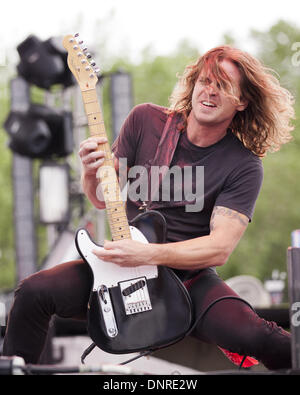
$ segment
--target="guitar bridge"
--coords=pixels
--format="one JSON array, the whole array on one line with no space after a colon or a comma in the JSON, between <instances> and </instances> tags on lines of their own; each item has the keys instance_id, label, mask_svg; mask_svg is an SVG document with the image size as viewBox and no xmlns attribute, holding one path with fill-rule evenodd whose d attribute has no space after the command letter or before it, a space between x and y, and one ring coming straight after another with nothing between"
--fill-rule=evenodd
<instances>
[{"instance_id":1,"label":"guitar bridge","mask_svg":"<svg viewBox=\"0 0 300 395\"><path fill-rule=\"evenodd\" d=\"M148 290L146 277L142 277L131 280L119 282L119 284L123 301L126 315L130 315L140 313L151 310L152 307Z\"/></svg>"}]
</instances>

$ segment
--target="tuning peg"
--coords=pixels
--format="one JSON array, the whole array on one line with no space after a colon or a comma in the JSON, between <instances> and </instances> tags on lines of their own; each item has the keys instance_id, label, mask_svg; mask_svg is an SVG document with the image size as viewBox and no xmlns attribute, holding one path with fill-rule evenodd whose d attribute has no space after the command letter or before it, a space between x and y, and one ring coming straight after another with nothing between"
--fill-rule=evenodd
<instances>
[{"instance_id":1,"label":"tuning peg","mask_svg":"<svg viewBox=\"0 0 300 395\"><path fill-rule=\"evenodd\" d=\"M75 38L79 37L79 33L75 33L74 37L77 37Z\"/></svg>"},{"instance_id":2,"label":"tuning peg","mask_svg":"<svg viewBox=\"0 0 300 395\"><path fill-rule=\"evenodd\" d=\"M93 56L89 53L86 53L86 57L89 59L93 58L91 57Z\"/></svg>"},{"instance_id":3,"label":"tuning peg","mask_svg":"<svg viewBox=\"0 0 300 395\"><path fill-rule=\"evenodd\" d=\"M100 68L98 67L94 68L93 68L95 73L98 74L100 73Z\"/></svg>"},{"instance_id":4,"label":"tuning peg","mask_svg":"<svg viewBox=\"0 0 300 395\"><path fill-rule=\"evenodd\" d=\"M93 58L90 62L90 63L93 67L96 66L96 63L94 59Z\"/></svg>"}]
</instances>

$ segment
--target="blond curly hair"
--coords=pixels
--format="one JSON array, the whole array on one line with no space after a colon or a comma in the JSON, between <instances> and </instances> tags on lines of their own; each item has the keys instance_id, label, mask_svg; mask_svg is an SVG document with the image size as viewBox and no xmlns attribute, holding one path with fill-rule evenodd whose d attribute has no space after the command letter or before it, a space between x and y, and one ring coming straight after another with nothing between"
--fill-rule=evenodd
<instances>
[{"instance_id":1,"label":"blond curly hair","mask_svg":"<svg viewBox=\"0 0 300 395\"><path fill-rule=\"evenodd\" d=\"M226 45L214 48L199 58L194 64L188 65L179 80L170 98L170 112L178 112L183 114L185 123L192 108L192 96L195 83L200 73L213 76L218 85L220 90L232 98L237 104L242 99L249 102L247 108L243 111L238 111L232 121L230 127L232 131L242 142L244 146L260 157L265 156L267 152L278 151L282 145L293 139L291 133L294 127L290 121L295 117L294 106L294 99L289 91L281 86L273 71L265 66L257 59L245 52L230 46ZM234 96L231 81L219 64L226 59L234 63L238 68L241 74L241 86L242 98Z\"/></svg>"}]
</instances>

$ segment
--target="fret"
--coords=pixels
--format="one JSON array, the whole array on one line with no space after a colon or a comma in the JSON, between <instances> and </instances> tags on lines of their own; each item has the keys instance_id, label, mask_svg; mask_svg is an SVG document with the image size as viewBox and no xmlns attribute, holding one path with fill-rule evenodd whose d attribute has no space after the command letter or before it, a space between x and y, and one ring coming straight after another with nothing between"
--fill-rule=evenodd
<instances>
[{"instance_id":1,"label":"fret","mask_svg":"<svg viewBox=\"0 0 300 395\"><path fill-rule=\"evenodd\" d=\"M126 224L124 226L120 227L116 224L114 224L110 223L111 228L113 233L115 234L119 232L123 233L128 231L127 230L128 228Z\"/></svg>"},{"instance_id":2,"label":"fret","mask_svg":"<svg viewBox=\"0 0 300 395\"><path fill-rule=\"evenodd\" d=\"M114 167L110 166L102 166L98 169L97 173L97 177L99 177L103 180L109 178L110 178L116 181L117 183L117 176ZM112 160L111 157L110 159Z\"/></svg>"},{"instance_id":3,"label":"fret","mask_svg":"<svg viewBox=\"0 0 300 395\"><path fill-rule=\"evenodd\" d=\"M117 223L110 218L109 221L112 232L123 231L127 231L128 227L128 222L123 221L119 224L120 223ZM119 226L120 225L122 226ZM122 229L119 229L120 228Z\"/></svg>"},{"instance_id":4,"label":"fret","mask_svg":"<svg viewBox=\"0 0 300 395\"><path fill-rule=\"evenodd\" d=\"M118 224L118 223L111 222L111 225L113 229L117 232L119 231L123 231L126 230L126 223L123 222L122 224Z\"/></svg>"},{"instance_id":5,"label":"fret","mask_svg":"<svg viewBox=\"0 0 300 395\"><path fill-rule=\"evenodd\" d=\"M130 233L129 229L128 231L126 230L121 231L123 232L112 231L112 236L114 239L118 237L121 239L124 238L124 239L127 238L131 238L127 236L131 234Z\"/></svg>"},{"instance_id":6,"label":"fret","mask_svg":"<svg viewBox=\"0 0 300 395\"><path fill-rule=\"evenodd\" d=\"M107 205L109 206L108 209L113 210L116 212L121 209L124 209L124 205L123 201L119 200L121 201L115 202L111 202Z\"/></svg>"},{"instance_id":7,"label":"fret","mask_svg":"<svg viewBox=\"0 0 300 395\"><path fill-rule=\"evenodd\" d=\"M105 201L110 202L116 202L120 201L120 193L114 189L108 189L107 187L103 187L105 188L102 188L102 192L104 196L105 200Z\"/></svg>"},{"instance_id":8,"label":"fret","mask_svg":"<svg viewBox=\"0 0 300 395\"><path fill-rule=\"evenodd\" d=\"M92 124L94 125L89 125L89 130L91 135L101 135L102 137L106 137L106 132L102 125L103 124Z\"/></svg>"},{"instance_id":9,"label":"fret","mask_svg":"<svg viewBox=\"0 0 300 395\"><path fill-rule=\"evenodd\" d=\"M123 216L121 216L123 217L118 220L115 219L110 217L110 224L111 222L112 226L116 226L116 227L120 225L120 226L124 226L128 225L128 222L127 217Z\"/></svg>"},{"instance_id":10,"label":"fret","mask_svg":"<svg viewBox=\"0 0 300 395\"><path fill-rule=\"evenodd\" d=\"M117 213L113 212L112 211L111 216L112 221L121 222L122 222L122 217L120 213L118 211ZM124 215L124 221L128 222L127 221L127 217L128 216Z\"/></svg>"},{"instance_id":11,"label":"fret","mask_svg":"<svg viewBox=\"0 0 300 395\"><path fill-rule=\"evenodd\" d=\"M95 88L87 90L83 91L82 92L83 100L84 104L86 104L92 102L97 102L98 104L98 99L96 90Z\"/></svg>"},{"instance_id":12,"label":"fret","mask_svg":"<svg viewBox=\"0 0 300 395\"><path fill-rule=\"evenodd\" d=\"M109 207L113 204L117 202L113 202L107 201L106 206L106 210L109 217L110 218L114 221L116 217L127 219L125 208L122 204L122 206L114 207Z\"/></svg>"},{"instance_id":13,"label":"fret","mask_svg":"<svg viewBox=\"0 0 300 395\"><path fill-rule=\"evenodd\" d=\"M118 202L107 202L106 206L106 210L107 210L109 214L114 214L119 216L124 210L125 213L125 209L123 205L122 206L118 204L120 203ZM119 206L111 206L115 203L115 204L117 203L118 205Z\"/></svg>"},{"instance_id":14,"label":"fret","mask_svg":"<svg viewBox=\"0 0 300 395\"><path fill-rule=\"evenodd\" d=\"M127 232L127 227L125 226L115 226L111 225L111 229L113 234L115 235L122 234Z\"/></svg>"},{"instance_id":15,"label":"fret","mask_svg":"<svg viewBox=\"0 0 300 395\"><path fill-rule=\"evenodd\" d=\"M102 119L101 113L97 112L95 113L93 113L87 116L88 124L89 126L93 125L97 125L101 128L104 128L101 130L105 131L104 122Z\"/></svg>"},{"instance_id":16,"label":"fret","mask_svg":"<svg viewBox=\"0 0 300 395\"><path fill-rule=\"evenodd\" d=\"M89 115L95 113L101 112L100 108L97 102L89 102L91 103L86 103L85 106L85 110L87 115Z\"/></svg>"},{"instance_id":17,"label":"fret","mask_svg":"<svg viewBox=\"0 0 300 395\"><path fill-rule=\"evenodd\" d=\"M113 235L112 237L113 241L123 240L128 239L132 238L131 237L130 233L128 233L124 234L126 233L119 235Z\"/></svg>"},{"instance_id":18,"label":"fret","mask_svg":"<svg viewBox=\"0 0 300 395\"><path fill-rule=\"evenodd\" d=\"M102 137L107 138L106 132L104 131L97 131L93 132L90 132L90 135L93 137ZM103 148L100 150L104 150Z\"/></svg>"},{"instance_id":19,"label":"fret","mask_svg":"<svg viewBox=\"0 0 300 395\"><path fill-rule=\"evenodd\" d=\"M125 221L127 221L127 218L126 213L123 207L119 209L121 210L115 211L110 210L112 209L107 209L108 216L113 224L114 223L117 221L116 216L117 214L120 221L120 222ZM115 216L112 215L116 214L115 215Z\"/></svg>"},{"instance_id":20,"label":"fret","mask_svg":"<svg viewBox=\"0 0 300 395\"><path fill-rule=\"evenodd\" d=\"M102 182L101 180L102 192L103 192L120 194L120 190L118 184L117 186L115 182Z\"/></svg>"},{"instance_id":21,"label":"fret","mask_svg":"<svg viewBox=\"0 0 300 395\"><path fill-rule=\"evenodd\" d=\"M127 228L125 227L129 224L128 223L127 221L115 221L111 219L111 223L110 221L112 227L114 227L114 229L119 230L117 229L121 230L121 229L123 230Z\"/></svg>"},{"instance_id":22,"label":"fret","mask_svg":"<svg viewBox=\"0 0 300 395\"><path fill-rule=\"evenodd\" d=\"M103 166L114 166L114 162L113 158L105 158L104 161Z\"/></svg>"},{"instance_id":23,"label":"fret","mask_svg":"<svg viewBox=\"0 0 300 395\"><path fill-rule=\"evenodd\" d=\"M102 182L107 182L107 181L112 184L118 184L117 176L116 175L113 171L111 166L105 166L105 168L101 167L97 172L97 177L101 179ZM100 171L100 169L102 169L105 171ZM107 173L107 169L111 169L108 171Z\"/></svg>"},{"instance_id":24,"label":"fret","mask_svg":"<svg viewBox=\"0 0 300 395\"><path fill-rule=\"evenodd\" d=\"M119 195L114 192L116 191L103 191L104 199L106 203L108 202L112 202L119 201L120 197Z\"/></svg>"},{"instance_id":25,"label":"fret","mask_svg":"<svg viewBox=\"0 0 300 395\"><path fill-rule=\"evenodd\" d=\"M123 216L122 217L114 218L110 217L110 222L112 226L127 226L128 224L128 222L127 217Z\"/></svg>"},{"instance_id":26,"label":"fret","mask_svg":"<svg viewBox=\"0 0 300 395\"><path fill-rule=\"evenodd\" d=\"M126 239L131 239L131 234L128 234L124 235L126 234L123 235L114 237L114 236L112 237L113 241L116 241Z\"/></svg>"},{"instance_id":27,"label":"fret","mask_svg":"<svg viewBox=\"0 0 300 395\"><path fill-rule=\"evenodd\" d=\"M116 188L119 186L116 186L116 181L106 181L101 179L101 185L102 187L107 186L114 186Z\"/></svg>"},{"instance_id":28,"label":"fret","mask_svg":"<svg viewBox=\"0 0 300 395\"><path fill-rule=\"evenodd\" d=\"M119 196L121 195L121 192L118 184L114 181L115 182L107 181L103 181L100 179L101 186L103 194L104 193L113 194L113 193ZM119 202L119 199L118 200Z\"/></svg>"}]
</instances>

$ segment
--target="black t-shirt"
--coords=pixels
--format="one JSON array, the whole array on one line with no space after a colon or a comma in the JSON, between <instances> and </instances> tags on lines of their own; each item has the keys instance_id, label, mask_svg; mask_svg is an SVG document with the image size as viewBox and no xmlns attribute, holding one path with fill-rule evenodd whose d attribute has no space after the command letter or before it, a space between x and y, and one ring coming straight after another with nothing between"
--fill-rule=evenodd
<instances>
[{"instance_id":1,"label":"black t-shirt","mask_svg":"<svg viewBox=\"0 0 300 395\"><path fill-rule=\"evenodd\" d=\"M237 137L229 129L226 136L213 145L206 147L200 147L193 144L188 140L186 133L182 133L169 168L173 166L185 167L183 166L203 167L204 175L204 189L203 209L198 212L187 212L184 206L174 207L168 202L164 208L158 209L166 216L169 232L167 241L177 241L209 234L209 224L212 211L215 205L227 207L246 215L251 220L253 215L255 204L263 180L263 170L261 160L243 145ZM137 165L143 165L151 160L154 156L167 118L166 108L147 103L136 106L128 116L122 128L119 136L114 143L112 149L117 158L127 158L128 168ZM129 200L128 205L128 215L130 220L139 213L138 207ZM129 179L130 183L135 180Z\"/></svg>"},{"instance_id":2,"label":"black t-shirt","mask_svg":"<svg viewBox=\"0 0 300 395\"><path fill-rule=\"evenodd\" d=\"M177 166L184 168L185 166L202 167L204 176L203 195L203 206L201 210L194 212L187 211L185 206L177 203L167 202L157 209L166 217L168 229L167 241L171 242L184 240L206 235L210 233L209 225L211 216L214 206L223 206L237 211L247 216L251 222L256 201L261 187L263 176L263 169L261 160L243 145L239 139L228 129L227 135L214 144L207 147L199 147L190 142L185 131L180 136L170 167ZM129 114L112 149L117 158L127 158L128 167L149 163L154 156L167 119L166 108L149 103L136 106ZM128 199L127 204L128 219L132 219L140 212L136 203ZM128 181L133 182L133 178Z\"/></svg>"}]
</instances>

